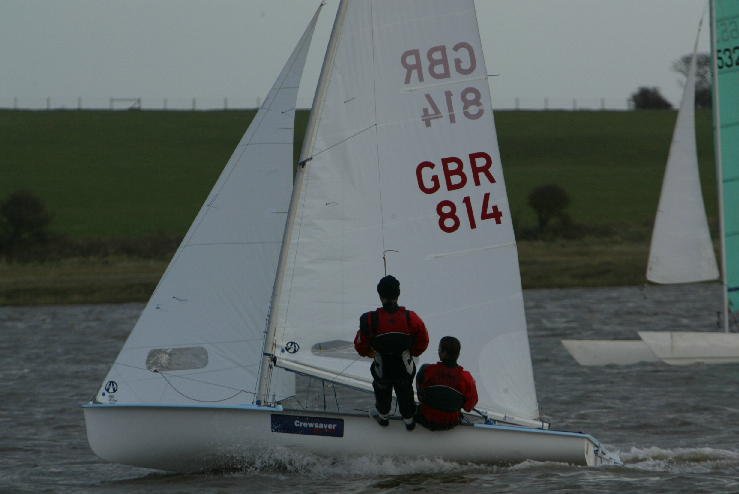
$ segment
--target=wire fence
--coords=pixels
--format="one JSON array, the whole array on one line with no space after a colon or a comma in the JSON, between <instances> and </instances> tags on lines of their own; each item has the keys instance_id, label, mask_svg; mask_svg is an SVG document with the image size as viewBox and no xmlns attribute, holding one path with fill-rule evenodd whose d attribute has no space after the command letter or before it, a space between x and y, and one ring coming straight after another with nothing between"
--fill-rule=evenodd
<instances>
[{"instance_id":1,"label":"wire fence","mask_svg":"<svg viewBox=\"0 0 739 494\"><path fill-rule=\"evenodd\" d=\"M43 98L0 97L0 109L25 110L168 110L195 111L238 110L258 108L262 102L261 98L253 99L242 98L184 97L165 98L130 96L77 98L48 96ZM540 110L599 111L630 110L634 107L629 99L588 97L582 98L551 98L547 97L535 98L497 98L493 95L493 107L497 110ZM313 103L311 99L299 98L297 107L303 109L309 109Z\"/></svg>"}]
</instances>

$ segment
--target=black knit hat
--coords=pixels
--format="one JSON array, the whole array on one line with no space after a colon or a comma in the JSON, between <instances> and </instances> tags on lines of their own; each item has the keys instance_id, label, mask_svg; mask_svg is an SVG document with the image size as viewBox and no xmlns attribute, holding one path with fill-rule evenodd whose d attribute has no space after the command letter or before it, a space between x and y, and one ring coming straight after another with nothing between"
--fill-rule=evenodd
<instances>
[{"instance_id":1,"label":"black knit hat","mask_svg":"<svg viewBox=\"0 0 739 494\"><path fill-rule=\"evenodd\" d=\"M400 293L400 288L399 281L394 277L390 275L387 275L380 280L377 286L377 291L380 297L385 299L394 300L398 298Z\"/></svg>"}]
</instances>

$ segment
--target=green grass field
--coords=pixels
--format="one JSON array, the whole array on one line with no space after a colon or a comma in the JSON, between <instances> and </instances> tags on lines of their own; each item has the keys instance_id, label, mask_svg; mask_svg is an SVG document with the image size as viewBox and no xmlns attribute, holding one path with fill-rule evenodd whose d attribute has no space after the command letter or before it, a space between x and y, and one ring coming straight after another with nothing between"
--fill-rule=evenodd
<instances>
[{"instance_id":1,"label":"green grass field","mask_svg":"<svg viewBox=\"0 0 739 494\"><path fill-rule=\"evenodd\" d=\"M76 238L142 237L150 234L183 235L254 114L252 111L177 112L151 111L0 111L0 200L16 189L29 189L41 198L53 215L52 231ZM572 201L567 211L575 223L616 232L608 238L546 243L520 242L520 254L525 287L642 283L651 226L655 213L676 111L513 111L496 113L496 123L513 218L518 227L534 227L535 215L527 205L527 194L537 185L556 184L566 189ZM87 270L88 263L33 266L0 265L0 303L64 302L64 297L32 295L43 291L44 275L72 278L80 274L80 286L87 286L96 275L124 279L125 264L137 260L120 260ZM712 231L716 230L716 200L710 111L698 111L696 124L704 197ZM152 289L165 263L152 267L147 259L131 273L149 272L116 296L114 288L99 290L98 297L79 295L71 301L97 301L146 300L146 284ZM297 154L308 113L300 112L296 124ZM36 279L24 288L23 279ZM74 290L68 287L50 293Z\"/></svg>"}]
</instances>

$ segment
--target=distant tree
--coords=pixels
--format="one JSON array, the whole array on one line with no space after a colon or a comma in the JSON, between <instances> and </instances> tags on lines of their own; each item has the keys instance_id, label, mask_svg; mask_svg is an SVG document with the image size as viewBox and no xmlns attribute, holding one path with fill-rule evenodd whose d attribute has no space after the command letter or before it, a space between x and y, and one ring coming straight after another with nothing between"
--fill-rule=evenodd
<instances>
[{"instance_id":1,"label":"distant tree","mask_svg":"<svg viewBox=\"0 0 739 494\"><path fill-rule=\"evenodd\" d=\"M570 202L569 196L565 190L557 185L544 185L535 188L531 191L528 197L528 203L535 211L537 216L539 231L543 231L552 218L558 218L564 223L569 224L570 220L564 211Z\"/></svg>"},{"instance_id":2,"label":"distant tree","mask_svg":"<svg viewBox=\"0 0 739 494\"><path fill-rule=\"evenodd\" d=\"M695 103L697 108L712 108L712 96L711 92L712 82L712 62L710 54L706 53L698 53L696 57ZM687 79L689 69L692 57L692 54L686 54L673 62L672 66L672 70L682 75ZM682 82L683 86L686 82Z\"/></svg>"},{"instance_id":3,"label":"distant tree","mask_svg":"<svg viewBox=\"0 0 739 494\"><path fill-rule=\"evenodd\" d=\"M661 94L658 88L654 87L649 87L641 86L636 92L631 95L630 99L635 109L671 109L672 105Z\"/></svg>"},{"instance_id":4,"label":"distant tree","mask_svg":"<svg viewBox=\"0 0 739 494\"><path fill-rule=\"evenodd\" d=\"M0 249L9 258L26 257L36 248L46 243L49 237L47 228L51 221L51 216L41 200L31 192L26 190L19 190L10 194L4 201L0 202Z\"/></svg>"}]
</instances>

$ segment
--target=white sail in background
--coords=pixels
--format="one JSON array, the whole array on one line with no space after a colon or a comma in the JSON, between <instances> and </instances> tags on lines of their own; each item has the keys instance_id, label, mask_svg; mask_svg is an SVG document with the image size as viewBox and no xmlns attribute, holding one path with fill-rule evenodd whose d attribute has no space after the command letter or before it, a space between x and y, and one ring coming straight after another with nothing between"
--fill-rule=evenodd
<instances>
[{"instance_id":1,"label":"white sail in background","mask_svg":"<svg viewBox=\"0 0 739 494\"><path fill-rule=\"evenodd\" d=\"M696 148L695 127L695 90L696 54L694 50L670 149L652 236L647 272L647 279L652 282L666 284L695 282L718 279L719 272L707 222L701 189Z\"/></svg>"},{"instance_id":2,"label":"white sail in background","mask_svg":"<svg viewBox=\"0 0 739 494\"><path fill-rule=\"evenodd\" d=\"M436 362L439 338L452 334L462 341L461 363L477 380L481 409L533 420L539 416L531 362L516 249L473 0L357 0L341 5L324 71L326 84L319 88L314 127L305 155L306 167L298 172L283 275L278 281L273 318L278 366L361 388L371 389L369 361L347 352L325 353L323 349L350 345L356 331L360 314L379 305L374 285L384 275L383 254L387 257L387 272L400 278L402 304L416 311L426 322L432 340L421 362Z\"/></svg>"},{"instance_id":3,"label":"white sail in background","mask_svg":"<svg viewBox=\"0 0 739 494\"><path fill-rule=\"evenodd\" d=\"M292 187L293 167L293 129L298 86L317 18L316 13L202 207L97 394L97 401L127 403L251 403L256 391L265 327ZM277 400L294 394L294 376L284 373L273 378L272 392Z\"/></svg>"}]
</instances>

